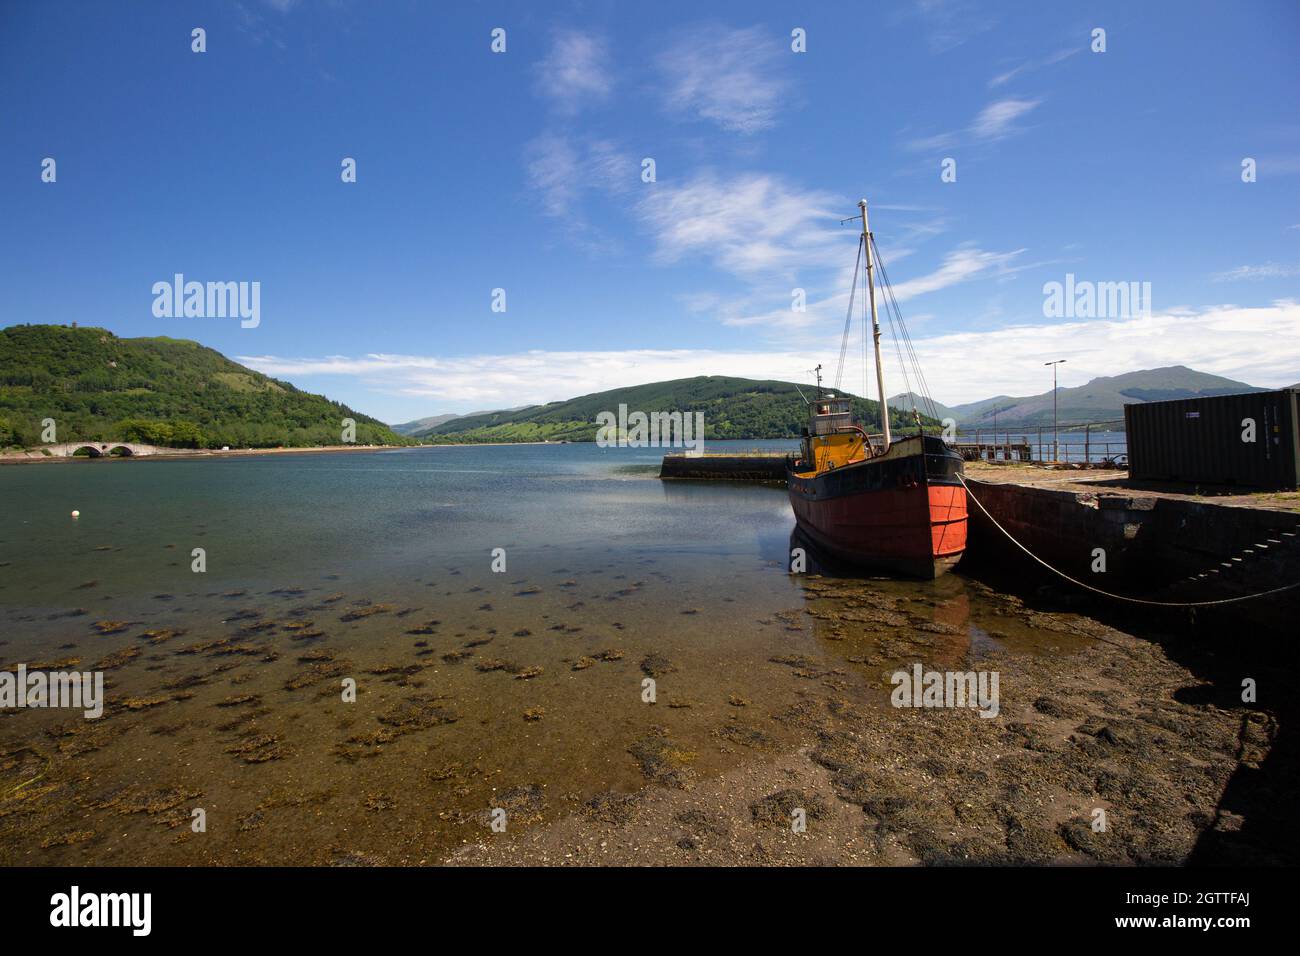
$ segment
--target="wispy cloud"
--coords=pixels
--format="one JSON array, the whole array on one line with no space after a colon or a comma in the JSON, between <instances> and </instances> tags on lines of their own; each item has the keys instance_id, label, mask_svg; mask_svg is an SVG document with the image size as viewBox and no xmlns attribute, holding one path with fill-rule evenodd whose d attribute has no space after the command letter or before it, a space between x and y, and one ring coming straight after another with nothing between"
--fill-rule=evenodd
<instances>
[{"instance_id":1,"label":"wispy cloud","mask_svg":"<svg viewBox=\"0 0 1300 956\"><path fill-rule=\"evenodd\" d=\"M1042 103L1042 99L1031 99L1015 97L1008 97L994 101L981 110L968 127L960 130L912 140L907 144L908 148L917 151L926 151L950 148L966 142L981 144L996 142L1018 131L1016 120L1026 115Z\"/></svg>"},{"instance_id":2,"label":"wispy cloud","mask_svg":"<svg viewBox=\"0 0 1300 956\"><path fill-rule=\"evenodd\" d=\"M1015 260L1026 250L1020 249L1007 252L992 252L972 247L963 247L948 253L939 267L931 272L892 285L894 296L899 303L974 280L1009 275L1025 267L1015 265ZM806 313L793 314L788 306L756 313L722 317L723 324L737 326L765 326L777 329L797 329L820 323L842 322L849 305L850 293L845 288L808 303ZM844 274L842 286L847 286L852 278ZM859 306L864 301L859 291ZM916 320L909 317L909 326Z\"/></svg>"},{"instance_id":3,"label":"wispy cloud","mask_svg":"<svg viewBox=\"0 0 1300 956\"><path fill-rule=\"evenodd\" d=\"M893 286L894 297L900 302L928 293L936 291L979 278L1006 274L1013 269L1013 261L1026 250L1022 249L1005 252L992 252L966 246L948 253L939 267L931 273L898 283Z\"/></svg>"},{"instance_id":4,"label":"wispy cloud","mask_svg":"<svg viewBox=\"0 0 1300 956\"><path fill-rule=\"evenodd\" d=\"M282 36L283 20L268 20L262 11L262 6L270 6L282 15L287 14L297 0L267 0L256 9L245 3L235 0L232 6L235 16L235 26L238 31L246 35L256 45L269 42L281 50L286 49L286 44Z\"/></svg>"},{"instance_id":5,"label":"wispy cloud","mask_svg":"<svg viewBox=\"0 0 1300 956\"><path fill-rule=\"evenodd\" d=\"M536 66L536 90L563 114L571 115L590 105L602 103L609 97L613 81L607 45L603 38L589 33L574 31L560 31L555 34L550 51Z\"/></svg>"},{"instance_id":6,"label":"wispy cloud","mask_svg":"<svg viewBox=\"0 0 1300 956\"><path fill-rule=\"evenodd\" d=\"M914 344L939 401L949 404L978 400L998 393L1025 394L1037 390L1026 384L1026 370L1038 371L1041 357L1067 357L1065 384L1080 384L1094 377L1139 369L1181 364L1265 387L1282 387L1300 379L1300 305L1292 299L1257 307L1215 306L1200 310L1182 310L1124 320L1021 325L914 339ZM372 394L401 398L411 418L434 411L459 411L561 400L606 389L698 375L723 375L805 381L806 370L827 359L825 352L800 349L772 351L683 349L681 350L535 351L450 357L369 353L361 357L287 358L266 355L238 357L238 361L264 373L291 380L319 378L350 379ZM894 393L902 389L889 367L892 343L885 343L887 387Z\"/></svg>"},{"instance_id":7,"label":"wispy cloud","mask_svg":"<svg viewBox=\"0 0 1300 956\"><path fill-rule=\"evenodd\" d=\"M707 173L678 185L660 184L635 205L636 215L654 239L656 261L662 265L699 259L745 283L745 290L725 296L702 290L682 299L687 308L731 326L763 327L778 335L826 322L842 322L853 272L854 229L840 226L840 220L853 215L855 203L825 191L802 188L772 174L751 173L729 176ZM893 290L900 301L970 280L1015 270L1013 260L1024 251L994 252L964 246L949 252L936 271L897 283ZM921 213L923 217L895 216L891 229L897 240L887 259L892 266L913 252L906 243L924 241L946 230L943 222L923 207L907 207L908 213ZM790 308L793 288L804 289L806 311L795 312ZM888 203L874 208L891 209Z\"/></svg>"},{"instance_id":8,"label":"wispy cloud","mask_svg":"<svg viewBox=\"0 0 1300 956\"><path fill-rule=\"evenodd\" d=\"M926 28L927 42L932 53L941 54L958 47L973 37L991 28L995 22L987 11L966 0L915 0L912 9L921 19Z\"/></svg>"},{"instance_id":9,"label":"wispy cloud","mask_svg":"<svg viewBox=\"0 0 1300 956\"><path fill-rule=\"evenodd\" d=\"M801 268L823 268L836 264L832 256L842 251L842 236L836 224L845 213L842 201L824 191L800 189L773 175L754 173L723 177L708 173L679 185L660 184L636 205L637 216L654 235L659 262L674 262L685 257L700 256L729 273L748 278L763 274L790 278Z\"/></svg>"},{"instance_id":10,"label":"wispy cloud","mask_svg":"<svg viewBox=\"0 0 1300 956\"><path fill-rule=\"evenodd\" d=\"M786 86L779 60L783 47L777 38L763 28L732 29L701 25L684 34L657 60L665 88L665 102L670 111L709 121L728 131L751 134L774 126L780 100Z\"/></svg>"},{"instance_id":11,"label":"wispy cloud","mask_svg":"<svg viewBox=\"0 0 1300 956\"><path fill-rule=\"evenodd\" d=\"M1259 265L1241 265L1229 270L1216 273L1211 276L1212 280L1217 282L1251 280L1257 280L1292 277L1300 274L1300 266L1284 265L1269 262Z\"/></svg>"},{"instance_id":12,"label":"wispy cloud","mask_svg":"<svg viewBox=\"0 0 1300 956\"><path fill-rule=\"evenodd\" d=\"M971 132L980 140L994 140L1002 138L1014 130L1013 124L1020 117L1026 114L1038 106L1041 100L1033 99L1008 98L994 102L981 111L970 128Z\"/></svg>"},{"instance_id":13,"label":"wispy cloud","mask_svg":"<svg viewBox=\"0 0 1300 956\"><path fill-rule=\"evenodd\" d=\"M988 83L989 89L995 89L1011 81L1017 77L1061 62L1081 52L1083 47L1077 46L1059 50L1045 58L1026 61L1008 70L993 77Z\"/></svg>"},{"instance_id":14,"label":"wispy cloud","mask_svg":"<svg viewBox=\"0 0 1300 956\"><path fill-rule=\"evenodd\" d=\"M549 216L561 222L568 235L591 252L602 253L616 251L620 246L618 242L593 227L583 205L590 194L617 195L627 191L632 183L637 181L640 168L633 157L625 153L612 141L574 137L545 132L526 145L524 155L529 186L537 192L541 209Z\"/></svg>"}]
</instances>

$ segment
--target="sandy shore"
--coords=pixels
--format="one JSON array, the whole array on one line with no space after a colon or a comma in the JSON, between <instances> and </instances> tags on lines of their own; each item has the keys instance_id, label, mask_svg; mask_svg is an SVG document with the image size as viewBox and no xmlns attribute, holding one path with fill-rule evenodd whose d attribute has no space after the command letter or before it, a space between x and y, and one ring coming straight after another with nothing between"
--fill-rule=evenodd
<instances>
[{"instance_id":1,"label":"sandy shore","mask_svg":"<svg viewBox=\"0 0 1300 956\"><path fill-rule=\"evenodd\" d=\"M781 713L740 712L735 721L757 732L729 735L729 740L752 743L752 759L726 774L706 779L680 776L675 787L650 787L632 794L609 794L573 809L548 825L474 840L442 861L452 865L870 865L1179 864L1193 862L1283 863L1290 851L1243 830L1247 816L1272 812L1250 801L1224 800L1225 788L1242 773L1258 775L1278 732L1275 715L1190 693L1205 686L1193 667L1168 655L1160 642L1130 635L1083 616L1043 614L1012 598L1008 612L1028 615L1058 633L1066 654L1033 655L992 653L979 664L1002 672L1002 713L991 721L964 709L905 710L810 694L804 703ZM806 743L794 750L763 754L761 727L771 720L802 728ZM818 591L829 597L851 589L834 581L810 582L815 615ZM794 832L790 816L796 807L806 811L807 832ZM927 657L926 634L917 634L913 653ZM834 673L809 673L809 681L834 684ZM1105 813L1105 829L1093 828L1099 810Z\"/></svg>"}]
</instances>

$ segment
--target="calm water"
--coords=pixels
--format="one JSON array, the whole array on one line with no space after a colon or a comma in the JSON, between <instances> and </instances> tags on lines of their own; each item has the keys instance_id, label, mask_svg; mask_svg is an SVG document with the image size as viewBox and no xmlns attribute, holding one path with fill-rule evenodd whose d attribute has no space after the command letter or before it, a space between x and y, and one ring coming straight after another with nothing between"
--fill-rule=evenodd
<instances>
[{"instance_id":1,"label":"calm water","mask_svg":"<svg viewBox=\"0 0 1300 956\"><path fill-rule=\"evenodd\" d=\"M287 455L183 461L93 461L3 468L0 483L7 507L0 522L0 601L10 607L88 606L111 601L114 608L147 607L148 598L164 590L197 598L211 590L316 583L336 573L358 588L385 588L424 582L453 566L475 579L488 572L492 548L505 548L510 576L540 572L565 561L602 561L601 555L756 556L779 560L791 525L783 492L773 488L694 486L689 490L656 481L661 449L598 449L593 443L558 446L440 447L370 453ZM201 578L191 572L190 551L197 546L206 550L207 571ZM794 443L735 443L746 448L794 448Z\"/></svg>"},{"instance_id":2,"label":"calm water","mask_svg":"<svg viewBox=\"0 0 1300 956\"><path fill-rule=\"evenodd\" d=\"M93 461L0 468L0 663L105 670L109 702L104 718L88 722L66 710L0 711L0 863L429 862L482 833L484 812L505 805L521 827L577 811L598 794L682 783L798 744L795 730L772 718L810 696L883 698L882 666L917 653L897 643L922 629L929 658L958 664L989 644L1036 650L1053 640L1016 620L988 591L953 574L937 582L864 581L832 596L786 572L793 521L783 488L758 485L659 482L660 451L576 446L459 447L191 461ZM192 807L206 808L209 833L189 833ZM195 547L206 551L206 573L190 570ZM343 681L356 680L356 703L342 700ZM647 675L657 681L654 706L643 700ZM793 443L735 443L738 448L793 448ZM505 573L490 569L496 548L505 549Z\"/></svg>"}]
</instances>

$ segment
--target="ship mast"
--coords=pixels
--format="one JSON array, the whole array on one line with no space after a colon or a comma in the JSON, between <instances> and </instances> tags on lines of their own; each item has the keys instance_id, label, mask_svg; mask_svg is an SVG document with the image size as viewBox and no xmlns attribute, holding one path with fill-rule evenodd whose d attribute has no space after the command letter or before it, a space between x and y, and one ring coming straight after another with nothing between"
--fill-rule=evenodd
<instances>
[{"instance_id":1,"label":"ship mast","mask_svg":"<svg viewBox=\"0 0 1300 956\"><path fill-rule=\"evenodd\" d=\"M881 331L878 321L873 278L872 243L868 224L867 203L863 198L859 203L863 227L863 240L866 258L866 270L871 316L877 381L882 422L882 432L885 449L888 450L891 443L891 435L883 374L880 346Z\"/></svg>"}]
</instances>

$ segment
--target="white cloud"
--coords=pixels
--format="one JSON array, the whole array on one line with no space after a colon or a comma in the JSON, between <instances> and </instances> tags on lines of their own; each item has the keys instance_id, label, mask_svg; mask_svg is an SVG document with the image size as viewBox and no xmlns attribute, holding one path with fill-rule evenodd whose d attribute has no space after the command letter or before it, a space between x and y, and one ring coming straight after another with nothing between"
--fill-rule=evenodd
<instances>
[{"instance_id":1,"label":"white cloud","mask_svg":"<svg viewBox=\"0 0 1300 956\"><path fill-rule=\"evenodd\" d=\"M539 193L541 209L550 216L561 217L569 214L582 181L579 175L579 161L577 151L567 138L551 134L543 134L528 144L524 149L529 185Z\"/></svg>"},{"instance_id":2,"label":"white cloud","mask_svg":"<svg viewBox=\"0 0 1300 956\"><path fill-rule=\"evenodd\" d=\"M1022 249L1002 253L986 251L971 247L964 247L948 253L940 267L931 273L898 283L893 286L894 297L900 302L927 293L940 290L964 282L994 274L1004 274L1011 270L1013 260L1026 250Z\"/></svg>"},{"instance_id":3,"label":"white cloud","mask_svg":"<svg viewBox=\"0 0 1300 956\"><path fill-rule=\"evenodd\" d=\"M913 340L936 400L951 405L1002 394L1035 394L1049 387L1040 379L1042 360L1065 357L1069 362L1061 368L1063 385L1078 385L1092 378L1135 370L1180 364L1265 387L1280 387L1300 381L1300 303L1282 299L1267 307L1226 305L1119 320L1026 325L939 335ZM412 418L435 411L504 407L566 399L607 389L699 375L717 375L807 381L807 369L833 359L830 347L823 350L733 351L699 349L598 351L541 351L455 357L373 354L360 357L290 358L247 356L237 360L262 372L289 380L329 376L350 378L373 393L402 398ZM886 386L891 395L903 390L903 382L892 360L893 342L882 342L886 358ZM847 375L851 382L862 370L851 367Z\"/></svg>"},{"instance_id":4,"label":"white cloud","mask_svg":"<svg viewBox=\"0 0 1300 956\"><path fill-rule=\"evenodd\" d=\"M782 48L776 37L760 27L731 30L714 26L700 25L681 37L657 62L665 85L666 105L672 111L711 121L727 131L751 134L775 125L778 105L786 84L779 74L779 57Z\"/></svg>"},{"instance_id":5,"label":"white cloud","mask_svg":"<svg viewBox=\"0 0 1300 956\"><path fill-rule=\"evenodd\" d=\"M775 332L793 332L822 322L843 322L853 270L854 228L839 223L854 214L854 203L823 191L800 189L773 175L754 173L725 177L706 174L679 185L660 184L636 205L636 214L654 237L657 261L670 264L696 256L747 283L747 291L724 298L704 291L690 296L686 306L695 312L709 313L728 326L764 326ZM899 301L974 279L1014 271L1012 260L1024 251L997 252L965 247L949 252L939 267L929 274L897 282L893 289ZM915 223L895 216L893 228L903 240L925 240L944 230L943 221L927 218ZM790 307L793 287L806 289L806 312L794 312ZM891 248L886 262L892 266L911 253L909 247Z\"/></svg>"},{"instance_id":6,"label":"white cloud","mask_svg":"<svg viewBox=\"0 0 1300 956\"><path fill-rule=\"evenodd\" d=\"M985 9L964 0L915 0L913 11L921 17L927 28L927 38L932 54L942 54L961 45L971 38L991 28L994 22Z\"/></svg>"},{"instance_id":7,"label":"white cloud","mask_svg":"<svg viewBox=\"0 0 1300 956\"><path fill-rule=\"evenodd\" d=\"M1270 262L1260 265L1242 265L1229 270L1213 274L1211 278L1215 282L1283 278L1300 275L1300 266L1288 266Z\"/></svg>"},{"instance_id":8,"label":"white cloud","mask_svg":"<svg viewBox=\"0 0 1300 956\"><path fill-rule=\"evenodd\" d=\"M537 65L537 90L563 113L574 114L586 106L603 102L608 98L613 81L606 44L602 38L577 31L561 31L556 33L550 51Z\"/></svg>"},{"instance_id":9,"label":"white cloud","mask_svg":"<svg viewBox=\"0 0 1300 956\"><path fill-rule=\"evenodd\" d=\"M429 408L462 410L510 407L572 398L580 395L625 386L702 375L742 375L746 377L802 380L818 359L811 353L726 352L691 349L665 350L646 349L615 351L530 351L510 354L469 356L453 358L372 353L360 358L334 356L321 359L292 359L269 356L240 357L240 363L279 378L338 376L353 378L373 392L426 400Z\"/></svg>"},{"instance_id":10,"label":"white cloud","mask_svg":"<svg viewBox=\"0 0 1300 956\"><path fill-rule=\"evenodd\" d=\"M962 130L914 139L907 144L908 148L917 151L929 151L948 148L966 141L982 144L996 142L1018 131L1015 121L1039 106L1043 100L1008 97L992 102L980 111L969 126Z\"/></svg>"},{"instance_id":11,"label":"white cloud","mask_svg":"<svg viewBox=\"0 0 1300 956\"><path fill-rule=\"evenodd\" d=\"M1264 307L1213 306L1198 310L1180 310L1129 319L1079 321L1056 325L1028 324L990 330L944 334L914 341L935 398L948 405L977 400L999 394L1034 395L1050 387L1037 379L1042 361L1063 357L1069 361L1060 368L1063 386L1080 385L1095 377L1179 364L1264 387L1282 387L1300 380L1300 302L1281 300Z\"/></svg>"},{"instance_id":12,"label":"white cloud","mask_svg":"<svg viewBox=\"0 0 1300 956\"><path fill-rule=\"evenodd\" d=\"M973 280L1009 274L1023 268L1014 265L1014 260L1026 250L991 252L972 247L963 247L948 253L939 267L930 273L896 283L892 287L895 299L901 303L913 298ZM805 313L793 313L788 305L759 312L740 312L722 315L723 324L735 326L765 326L775 330L797 331L815 324L842 323L848 308L850 295L848 289L852 281L852 270L848 269L841 276L835 293L808 303ZM856 315L865 302L865 278L859 275L855 311ZM878 296L881 323L885 322L883 300ZM909 325L915 324L915 317L909 317Z\"/></svg>"},{"instance_id":13,"label":"white cloud","mask_svg":"<svg viewBox=\"0 0 1300 956\"><path fill-rule=\"evenodd\" d=\"M980 140L994 140L1002 138L1012 131L1015 120L1038 106L1041 100L1034 100L1014 98L1008 98L994 102L986 107L976 118L970 130Z\"/></svg>"},{"instance_id":14,"label":"white cloud","mask_svg":"<svg viewBox=\"0 0 1300 956\"><path fill-rule=\"evenodd\" d=\"M659 184L636 205L637 216L654 235L660 262L672 262L694 255L703 256L725 271L747 278L762 275L790 277L801 267L827 268L836 266L844 251L843 234L836 224L844 216L843 201L824 191L798 189L771 175L754 173L722 178L708 173L679 185Z\"/></svg>"},{"instance_id":15,"label":"white cloud","mask_svg":"<svg viewBox=\"0 0 1300 956\"><path fill-rule=\"evenodd\" d=\"M526 145L524 152L528 183L539 197L539 206L545 214L561 221L569 238L596 254L611 252L620 247L619 243L591 225L584 210L584 201L593 193L616 195L627 191L632 183L639 182L640 167L633 157L623 152L612 141L575 138L545 132Z\"/></svg>"},{"instance_id":16,"label":"white cloud","mask_svg":"<svg viewBox=\"0 0 1300 956\"><path fill-rule=\"evenodd\" d=\"M1060 50L1040 60L1027 61L1009 70L995 76L989 81L988 86L992 89L1006 84L1016 77L1022 74L1035 71L1062 61L1082 51L1083 46L1076 46Z\"/></svg>"}]
</instances>

